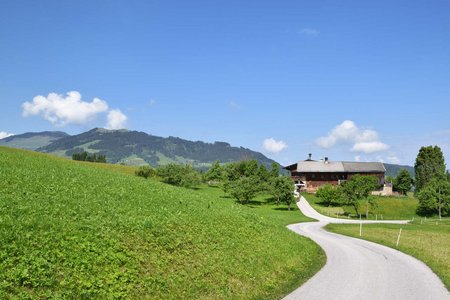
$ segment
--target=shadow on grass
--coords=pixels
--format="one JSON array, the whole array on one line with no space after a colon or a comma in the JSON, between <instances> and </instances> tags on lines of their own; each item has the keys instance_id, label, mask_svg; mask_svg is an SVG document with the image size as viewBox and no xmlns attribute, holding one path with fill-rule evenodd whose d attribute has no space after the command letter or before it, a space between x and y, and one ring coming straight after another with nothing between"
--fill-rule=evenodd
<instances>
[{"instance_id":1,"label":"shadow on grass","mask_svg":"<svg viewBox=\"0 0 450 300\"><path fill-rule=\"evenodd\" d=\"M274 208L273 209L273 210L282 211L293 211L293 210L292 206L290 210L286 207L276 207Z\"/></svg>"},{"instance_id":2,"label":"shadow on grass","mask_svg":"<svg viewBox=\"0 0 450 300\"><path fill-rule=\"evenodd\" d=\"M246 206L250 206L248 207L255 206L261 206L265 204L264 202L253 200L249 200L248 202L244 202L236 201L237 203L242 204Z\"/></svg>"}]
</instances>

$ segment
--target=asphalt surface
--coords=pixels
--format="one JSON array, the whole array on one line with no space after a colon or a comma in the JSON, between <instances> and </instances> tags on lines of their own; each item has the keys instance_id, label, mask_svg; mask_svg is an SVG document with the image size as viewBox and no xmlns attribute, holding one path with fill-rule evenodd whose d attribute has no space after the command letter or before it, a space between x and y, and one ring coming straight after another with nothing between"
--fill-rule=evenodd
<instances>
[{"instance_id":1,"label":"asphalt surface","mask_svg":"<svg viewBox=\"0 0 450 300\"><path fill-rule=\"evenodd\" d=\"M344 299L432 299L441 300L450 299L450 294L440 279L422 262L397 250L370 242L325 231L322 227L329 223L360 223L359 220L338 219L323 216L313 209L303 197L297 204L302 212L308 216L320 221L288 225L289 229L299 234L310 238L323 248L327 257L326 265L312 278L283 299L322 299L333 299L337 300ZM362 223L407 223L407 221L362 221Z\"/></svg>"}]
</instances>

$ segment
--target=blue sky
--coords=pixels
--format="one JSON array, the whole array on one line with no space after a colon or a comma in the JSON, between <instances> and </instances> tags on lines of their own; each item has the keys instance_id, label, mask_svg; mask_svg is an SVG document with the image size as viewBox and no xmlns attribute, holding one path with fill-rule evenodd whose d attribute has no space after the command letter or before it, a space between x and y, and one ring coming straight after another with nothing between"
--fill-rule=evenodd
<instances>
[{"instance_id":1,"label":"blue sky","mask_svg":"<svg viewBox=\"0 0 450 300\"><path fill-rule=\"evenodd\" d=\"M0 132L17 134L29 131L60 130L75 134L94 127L126 128L163 136L176 136L191 140L222 141L260 151L283 164L295 162L312 152L315 158L327 156L335 160L369 160L412 164L421 145L440 145L448 162L450 157L450 1L0 1Z\"/></svg>"}]
</instances>

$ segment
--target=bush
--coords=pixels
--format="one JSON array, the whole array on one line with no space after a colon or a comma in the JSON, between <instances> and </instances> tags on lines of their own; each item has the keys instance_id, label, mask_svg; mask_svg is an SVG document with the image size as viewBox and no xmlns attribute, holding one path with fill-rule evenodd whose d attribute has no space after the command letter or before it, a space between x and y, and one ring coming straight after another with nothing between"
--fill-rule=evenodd
<instances>
[{"instance_id":1,"label":"bush","mask_svg":"<svg viewBox=\"0 0 450 300\"><path fill-rule=\"evenodd\" d=\"M146 179L150 177L154 176L155 171L149 166L141 166L135 171L135 175L141 177L145 178Z\"/></svg>"}]
</instances>

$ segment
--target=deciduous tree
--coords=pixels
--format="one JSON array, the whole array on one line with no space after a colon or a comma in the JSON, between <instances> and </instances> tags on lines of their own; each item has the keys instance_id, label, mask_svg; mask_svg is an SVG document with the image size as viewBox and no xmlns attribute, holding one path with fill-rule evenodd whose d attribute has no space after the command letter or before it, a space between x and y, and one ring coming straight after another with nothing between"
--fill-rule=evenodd
<instances>
[{"instance_id":1,"label":"deciduous tree","mask_svg":"<svg viewBox=\"0 0 450 300\"><path fill-rule=\"evenodd\" d=\"M342 202L342 196L341 189L338 188L330 184L325 184L318 189L315 196L319 197L324 204L329 206L332 205L336 205Z\"/></svg>"},{"instance_id":2,"label":"deciduous tree","mask_svg":"<svg viewBox=\"0 0 450 300\"><path fill-rule=\"evenodd\" d=\"M437 213L440 219L441 219L443 215L448 213L450 208L450 182L444 177L439 178L434 178L418 193L419 205L417 210L418 214L423 215L432 215Z\"/></svg>"},{"instance_id":3,"label":"deciduous tree","mask_svg":"<svg viewBox=\"0 0 450 300\"><path fill-rule=\"evenodd\" d=\"M394 183L394 189L400 192L401 194L406 195L407 192L411 190L413 183L413 178L411 177L409 172L405 169L401 169L398 174L393 183Z\"/></svg>"},{"instance_id":4,"label":"deciduous tree","mask_svg":"<svg viewBox=\"0 0 450 300\"><path fill-rule=\"evenodd\" d=\"M244 203L248 203L252 199L258 194L260 190L258 182L258 178L253 177L249 177L243 176L237 180L229 183L229 191L230 195L238 201Z\"/></svg>"},{"instance_id":5,"label":"deciduous tree","mask_svg":"<svg viewBox=\"0 0 450 300\"><path fill-rule=\"evenodd\" d=\"M289 210L294 198L293 195L294 188L294 184L291 178L286 176L280 176L278 177L273 177L270 182L269 191L270 194L278 205L283 202L287 204Z\"/></svg>"},{"instance_id":6,"label":"deciduous tree","mask_svg":"<svg viewBox=\"0 0 450 300\"><path fill-rule=\"evenodd\" d=\"M431 178L443 176L446 172L445 161L443 154L441 150L438 146L430 146L426 147L421 147L416 159L414 169L415 167L415 191L417 195L427 184L427 183L433 179Z\"/></svg>"},{"instance_id":7,"label":"deciduous tree","mask_svg":"<svg viewBox=\"0 0 450 300\"><path fill-rule=\"evenodd\" d=\"M369 203L374 205L373 199L374 198L370 197L372 191L376 189L378 185L378 179L374 176L365 176L357 174L353 176L346 182L344 182L341 186L343 194L343 201L347 204L353 206L357 215L359 214L359 200L366 200L366 218L368 218L368 209Z\"/></svg>"}]
</instances>

